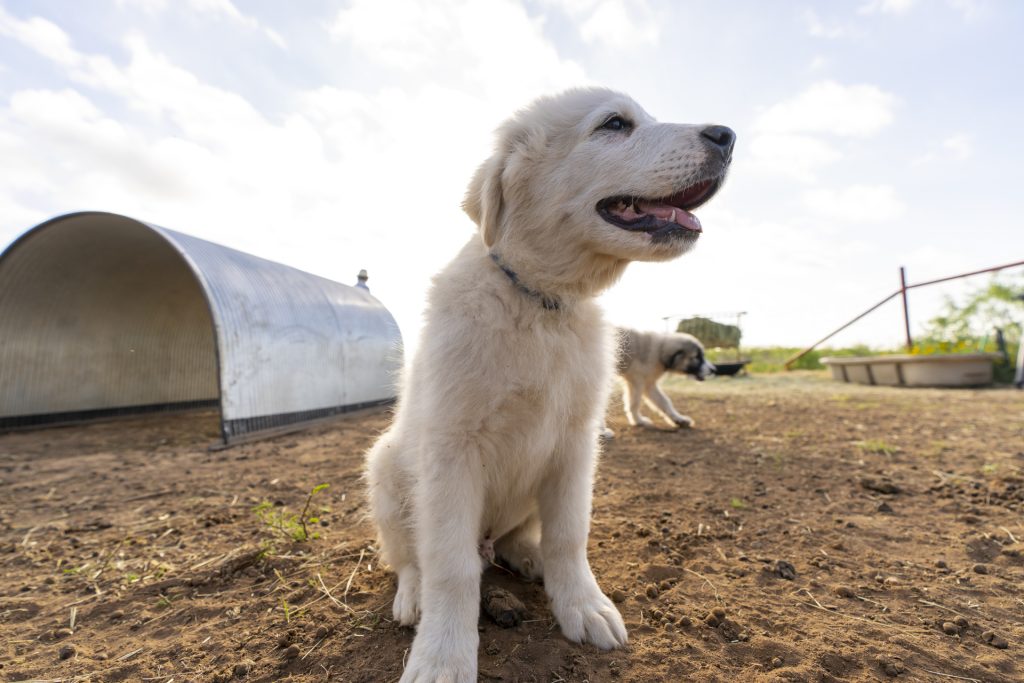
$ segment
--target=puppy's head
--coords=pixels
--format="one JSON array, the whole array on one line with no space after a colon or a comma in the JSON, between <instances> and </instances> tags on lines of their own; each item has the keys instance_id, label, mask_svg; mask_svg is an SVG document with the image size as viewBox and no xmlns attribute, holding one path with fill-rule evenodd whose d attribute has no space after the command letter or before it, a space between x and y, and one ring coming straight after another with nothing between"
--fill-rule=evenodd
<instances>
[{"instance_id":1,"label":"puppy's head","mask_svg":"<svg viewBox=\"0 0 1024 683\"><path fill-rule=\"evenodd\" d=\"M677 333L669 336L668 349L671 353L666 364L666 369L675 372L692 375L697 381L702 381L716 372L715 366L706 359L704 348L700 341L690 335L682 333Z\"/></svg>"},{"instance_id":2,"label":"puppy's head","mask_svg":"<svg viewBox=\"0 0 1024 683\"><path fill-rule=\"evenodd\" d=\"M735 134L723 126L658 123L629 97L606 89L583 89L541 98L506 122L498 129L495 153L477 171L465 196L464 209L478 225L485 244L531 269L551 286L580 285L579 290L600 290L610 284L630 260L670 260L694 247L703 229L692 211L710 199L722 185L730 162Z\"/></svg>"}]
</instances>

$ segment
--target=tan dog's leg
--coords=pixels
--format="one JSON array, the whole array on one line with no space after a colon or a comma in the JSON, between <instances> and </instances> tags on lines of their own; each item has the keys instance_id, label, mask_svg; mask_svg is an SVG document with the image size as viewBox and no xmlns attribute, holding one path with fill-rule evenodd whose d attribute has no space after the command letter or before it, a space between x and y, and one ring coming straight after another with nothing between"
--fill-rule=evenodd
<instances>
[{"instance_id":1,"label":"tan dog's leg","mask_svg":"<svg viewBox=\"0 0 1024 683\"><path fill-rule=\"evenodd\" d=\"M477 654L479 639L477 624L479 613L481 565L479 550L479 527L483 507L482 456L478 448L461 438L430 443L416 490L417 552L421 574L421 618L401 683L475 683L477 679Z\"/></svg>"},{"instance_id":2,"label":"tan dog's leg","mask_svg":"<svg viewBox=\"0 0 1024 683\"><path fill-rule=\"evenodd\" d=\"M625 410L628 423L632 426L636 426L653 427L652 421L640 413L643 397L640 388L628 379L623 379L622 383L623 387L623 403Z\"/></svg>"},{"instance_id":3,"label":"tan dog's leg","mask_svg":"<svg viewBox=\"0 0 1024 683\"><path fill-rule=\"evenodd\" d=\"M626 644L627 635L622 618L612 601L601 591L589 566L586 553L591 507L591 496L595 454L593 427L588 425L586 429L569 432L559 450L560 465L543 483L539 498L542 527L541 549L544 560L544 585L552 605L552 610L566 638L572 641L590 643L602 649L611 649Z\"/></svg>"},{"instance_id":4,"label":"tan dog's leg","mask_svg":"<svg viewBox=\"0 0 1024 683\"><path fill-rule=\"evenodd\" d=\"M646 387L645 391L645 395L650 404L672 425L684 428L693 427L694 421L689 417L681 414L677 412L670 400L655 382Z\"/></svg>"}]
</instances>

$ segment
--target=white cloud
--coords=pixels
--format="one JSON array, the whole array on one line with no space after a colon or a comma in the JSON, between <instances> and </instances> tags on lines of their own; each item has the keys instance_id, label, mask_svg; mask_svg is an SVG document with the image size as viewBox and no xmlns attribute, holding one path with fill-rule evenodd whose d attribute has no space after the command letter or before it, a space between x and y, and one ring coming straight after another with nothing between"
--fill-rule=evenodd
<instances>
[{"instance_id":1,"label":"white cloud","mask_svg":"<svg viewBox=\"0 0 1024 683\"><path fill-rule=\"evenodd\" d=\"M956 11L960 12L965 19L970 21L979 19L988 13L988 4L982 0L947 0L947 4Z\"/></svg>"},{"instance_id":2,"label":"white cloud","mask_svg":"<svg viewBox=\"0 0 1024 683\"><path fill-rule=\"evenodd\" d=\"M188 0L178 6L186 5L194 13L227 20L249 29L259 31L270 41L282 49L287 49L287 43L281 34L275 30L265 26L256 18L242 13L231 0ZM165 0L116 0L119 7L123 8L128 7L138 9L149 14L157 14L166 10L170 4Z\"/></svg>"},{"instance_id":3,"label":"white cloud","mask_svg":"<svg viewBox=\"0 0 1024 683\"><path fill-rule=\"evenodd\" d=\"M837 23L826 23L811 9L807 7L801 15L809 35L820 38L833 39L837 39L845 36L849 33L849 29L844 25Z\"/></svg>"},{"instance_id":4,"label":"white cloud","mask_svg":"<svg viewBox=\"0 0 1024 683\"><path fill-rule=\"evenodd\" d=\"M895 188L889 185L854 185L842 188L820 188L804 192L802 199L803 205L817 215L837 221L860 224L876 224L888 222L900 217L906 212L906 206L899 198Z\"/></svg>"},{"instance_id":5,"label":"white cloud","mask_svg":"<svg viewBox=\"0 0 1024 683\"><path fill-rule=\"evenodd\" d=\"M790 99L771 106L761 112L755 122L755 131L762 133L786 133L799 134L820 133L846 137L865 138L873 135L892 122L898 99L894 96L871 84L844 85L831 81L822 81L811 86L801 93Z\"/></svg>"},{"instance_id":6,"label":"white cloud","mask_svg":"<svg viewBox=\"0 0 1024 683\"><path fill-rule=\"evenodd\" d=\"M541 0L542 5L556 8L568 16L579 29L579 35L585 43L619 49L634 49L641 45L656 46L660 42L662 22L648 0Z\"/></svg>"},{"instance_id":7,"label":"white cloud","mask_svg":"<svg viewBox=\"0 0 1024 683\"><path fill-rule=\"evenodd\" d=\"M842 159L842 153L830 144L816 137L811 136L781 133L756 135L749 144L749 155L745 163L750 170L770 176L785 176L804 182L813 182L816 178L819 170Z\"/></svg>"},{"instance_id":8,"label":"white cloud","mask_svg":"<svg viewBox=\"0 0 1024 683\"><path fill-rule=\"evenodd\" d=\"M957 162L965 161L974 155L974 146L973 137L966 133L956 133L945 138L930 151L914 160L914 164L928 164L951 160Z\"/></svg>"},{"instance_id":9,"label":"white cloud","mask_svg":"<svg viewBox=\"0 0 1024 683\"><path fill-rule=\"evenodd\" d=\"M522 105L540 90L558 90L588 82L582 69L572 61L562 59L543 35L541 22L530 16L520 4L511 0L476 1L472 0L407 0L385 3L374 0L354 0L348 8L339 11L330 27L333 40L345 42L362 55L376 63L407 73L421 71L430 75L431 79L458 88L470 88L502 103L516 102L513 107Z\"/></svg>"},{"instance_id":10,"label":"white cloud","mask_svg":"<svg viewBox=\"0 0 1024 683\"><path fill-rule=\"evenodd\" d=\"M863 14L884 14L899 15L906 14L917 4L917 0L869 0L858 8L858 13Z\"/></svg>"},{"instance_id":11,"label":"white cloud","mask_svg":"<svg viewBox=\"0 0 1024 683\"><path fill-rule=\"evenodd\" d=\"M65 67L74 66L80 57L72 46L69 36L59 27L46 19L35 17L22 21L9 14L0 5L0 35L5 35L14 39L58 64Z\"/></svg>"},{"instance_id":12,"label":"white cloud","mask_svg":"<svg viewBox=\"0 0 1024 683\"><path fill-rule=\"evenodd\" d=\"M949 137L942 141L942 147L952 155L955 160L964 160L972 156L974 148L971 136L961 133Z\"/></svg>"},{"instance_id":13,"label":"white cloud","mask_svg":"<svg viewBox=\"0 0 1024 683\"><path fill-rule=\"evenodd\" d=\"M657 45L660 39L660 26L645 2L627 2L623 0L607 0L600 3L580 26L580 35L587 44L599 43L618 48L635 48L638 44Z\"/></svg>"}]
</instances>

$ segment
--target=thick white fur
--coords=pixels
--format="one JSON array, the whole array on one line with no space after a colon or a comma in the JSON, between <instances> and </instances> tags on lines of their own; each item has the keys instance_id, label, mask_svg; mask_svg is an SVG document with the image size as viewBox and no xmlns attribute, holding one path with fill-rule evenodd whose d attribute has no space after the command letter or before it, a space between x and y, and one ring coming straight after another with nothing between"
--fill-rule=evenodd
<instances>
[{"instance_id":1,"label":"thick white fur","mask_svg":"<svg viewBox=\"0 0 1024 683\"><path fill-rule=\"evenodd\" d=\"M592 298L614 282L631 260L662 260L677 257L693 245L692 238L654 241L650 235L618 229L601 219L594 208L602 198L626 193L663 197L725 168L698 138L701 127L657 123L626 95L590 88L539 100L499 128L495 154L479 168L469 187L463 207L481 229L434 280L419 348L404 377L395 422L368 453L370 500L383 558L399 576L393 615L403 625L419 624L401 683L471 683L476 681L481 547L493 543L495 553L524 574L542 578L555 616L566 638L607 649L623 645L628 639L621 616L596 583L586 557L598 425L608 394L615 344ZM495 252L527 288L559 300L555 311L513 284L488 255ZM636 126L628 136L598 129L612 112L631 118Z\"/></svg>"},{"instance_id":2,"label":"thick white fur","mask_svg":"<svg viewBox=\"0 0 1024 683\"><path fill-rule=\"evenodd\" d=\"M688 416L680 414L657 384L666 371L693 375L701 381L714 372L714 366L705 359L703 347L699 340L689 334L679 333L663 334L619 327L620 354L617 367L623 390L622 400L628 422L632 426L653 427L653 422L640 412L643 399L673 427L688 428L694 426L694 420ZM610 429L605 428L605 436L609 436Z\"/></svg>"}]
</instances>

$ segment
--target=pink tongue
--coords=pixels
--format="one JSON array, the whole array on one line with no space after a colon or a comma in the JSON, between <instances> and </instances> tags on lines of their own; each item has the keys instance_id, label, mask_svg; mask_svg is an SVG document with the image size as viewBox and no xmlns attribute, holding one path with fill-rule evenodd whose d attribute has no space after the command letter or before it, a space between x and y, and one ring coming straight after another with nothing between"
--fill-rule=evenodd
<instances>
[{"instance_id":1,"label":"pink tongue","mask_svg":"<svg viewBox=\"0 0 1024 683\"><path fill-rule=\"evenodd\" d=\"M638 208L644 213L649 214L666 221L674 222L680 226L696 232L703 232L699 219L692 213L671 205L644 201L639 201Z\"/></svg>"}]
</instances>

